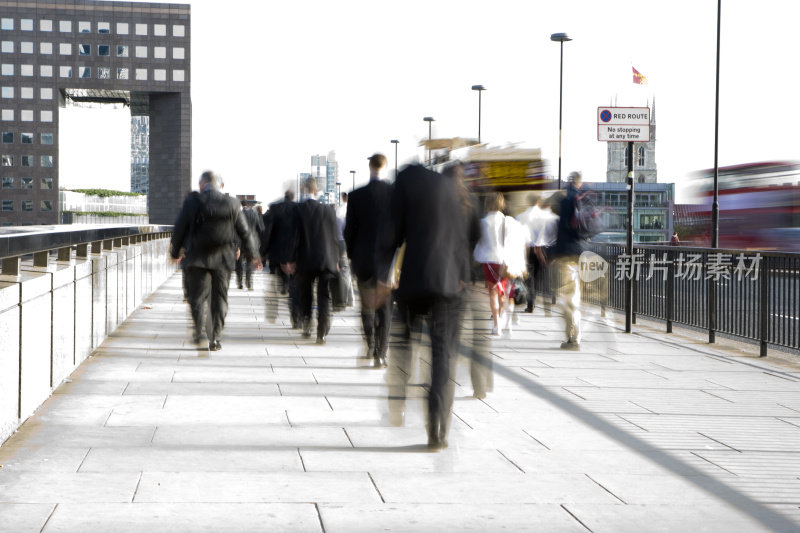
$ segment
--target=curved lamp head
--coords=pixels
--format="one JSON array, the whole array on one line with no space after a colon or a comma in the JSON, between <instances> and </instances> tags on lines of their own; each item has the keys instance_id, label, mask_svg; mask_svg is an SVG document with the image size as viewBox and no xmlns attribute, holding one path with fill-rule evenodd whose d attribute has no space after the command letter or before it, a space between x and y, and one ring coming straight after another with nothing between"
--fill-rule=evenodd
<instances>
[{"instance_id":1,"label":"curved lamp head","mask_svg":"<svg viewBox=\"0 0 800 533\"><path fill-rule=\"evenodd\" d=\"M482 85L473 85L472 88L472 90L482 91L487 89Z\"/></svg>"},{"instance_id":2,"label":"curved lamp head","mask_svg":"<svg viewBox=\"0 0 800 533\"><path fill-rule=\"evenodd\" d=\"M423 120L427 122L432 122L436 120L432 117L424 117Z\"/></svg>"},{"instance_id":3,"label":"curved lamp head","mask_svg":"<svg viewBox=\"0 0 800 533\"><path fill-rule=\"evenodd\" d=\"M565 33L553 33L550 37L551 42L552 41L563 42L573 40Z\"/></svg>"}]
</instances>

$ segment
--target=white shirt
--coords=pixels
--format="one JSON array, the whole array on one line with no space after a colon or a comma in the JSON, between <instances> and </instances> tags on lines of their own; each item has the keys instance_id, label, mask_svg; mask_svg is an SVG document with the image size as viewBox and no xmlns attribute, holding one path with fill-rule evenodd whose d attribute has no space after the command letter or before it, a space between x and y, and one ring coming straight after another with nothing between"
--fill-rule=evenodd
<instances>
[{"instance_id":1,"label":"white shirt","mask_svg":"<svg viewBox=\"0 0 800 533\"><path fill-rule=\"evenodd\" d=\"M530 236L529 246L550 246L556 241L557 232L558 216L548 209L542 209L537 206L533 206L517 216L517 220L528 228Z\"/></svg>"}]
</instances>

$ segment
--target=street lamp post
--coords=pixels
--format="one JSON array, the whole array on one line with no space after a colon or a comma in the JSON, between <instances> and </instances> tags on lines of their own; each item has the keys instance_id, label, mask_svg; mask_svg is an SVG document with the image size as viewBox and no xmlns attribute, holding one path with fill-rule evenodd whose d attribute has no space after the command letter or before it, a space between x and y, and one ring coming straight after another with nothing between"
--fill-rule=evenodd
<instances>
[{"instance_id":1,"label":"street lamp post","mask_svg":"<svg viewBox=\"0 0 800 533\"><path fill-rule=\"evenodd\" d=\"M481 142L481 99L482 91L486 90L483 85L473 85L471 90L478 91L479 97L478 121L478 144L482 143Z\"/></svg>"},{"instance_id":2,"label":"street lamp post","mask_svg":"<svg viewBox=\"0 0 800 533\"><path fill-rule=\"evenodd\" d=\"M337 192L337 205L340 205L341 203L341 182L339 181L336 182Z\"/></svg>"},{"instance_id":3,"label":"street lamp post","mask_svg":"<svg viewBox=\"0 0 800 533\"><path fill-rule=\"evenodd\" d=\"M394 144L395 148L395 178L396 180L398 169L398 154L397 150L398 148L399 140L394 139L390 141L390 142Z\"/></svg>"},{"instance_id":4,"label":"street lamp post","mask_svg":"<svg viewBox=\"0 0 800 533\"><path fill-rule=\"evenodd\" d=\"M432 117L428 116L423 118L424 121L428 122L429 127L429 131L428 156L428 164L429 168L432 166L430 142L432 138L432 122L436 120Z\"/></svg>"},{"instance_id":5,"label":"street lamp post","mask_svg":"<svg viewBox=\"0 0 800 533\"><path fill-rule=\"evenodd\" d=\"M551 41L560 42L560 79L559 102L559 145L558 168L558 188L561 189L562 152L562 111L563 89L563 45L565 41L571 41L572 39L565 33L555 33L550 36Z\"/></svg>"},{"instance_id":6,"label":"street lamp post","mask_svg":"<svg viewBox=\"0 0 800 533\"><path fill-rule=\"evenodd\" d=\"M352 190L355 190L355 176L356 172L355 170L351 170L350 172L352 176Z\"/></svg>"}]
</instances>

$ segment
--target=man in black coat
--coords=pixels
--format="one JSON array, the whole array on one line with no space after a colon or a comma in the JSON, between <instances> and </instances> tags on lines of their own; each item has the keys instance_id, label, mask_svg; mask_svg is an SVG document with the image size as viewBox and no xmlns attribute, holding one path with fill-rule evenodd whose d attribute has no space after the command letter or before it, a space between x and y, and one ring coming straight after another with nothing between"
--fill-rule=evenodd
<instances>
[{"instance_id":1,"label":"man in black coat","mask_svg":"<svg viewBox=\"0 0 800 533\"><path fill-rule=\"evenodd\" d=\"M300 323L298 297L294 274L287 274L281 268L281 264L290 263L291 241L293 236L297 205L294 199L294 193L291 189L287 189L283 200L270 204L267 212L264 216L264 237L261 242L261 257L269 263L270 274L270 286L267 291L266 304L266 310L267 320L273 324L277 318L279 294L289 294L289 309L292 328L300 328Z\"/></svg>"},{"instance_id":2,"label":"man in black coat","mask_svg":"<svg viewBox=\"0 0 800 533\"><path fill-rule=\"evenodd\" d=\"M174 225L170 251L172 259L178 259L185 248L184 264L187 285L188 297L194 324L194 342L199 344L205 325L210 351L221 349L220 338L228 308L227 297L231 274L236 262L236 242L237 236L244 252L250 255L260 268L258 253L252 233L243 215L239 202L221 193L221 180L213 172L207 171L200 176L199 191L192 193L186 198ZM210 309L210 320L206 319L207 302Z\"/></svg>"},{"instance_id":3,"label":"man in black coat","mask_svg":"<svg viewBox=\"0 0 800 533\"><path fill-rule=\"evenodd\" d=\"M377 272L381 298L388 298L390 288L382 281L388 279L394 252L404 241L406 245L396 296L401 319L392 328L390 344L390 363L387 377L389 384L390 417L399 422L404 405L412 355L409 332L419 329L422 317L430 313L431 363L431 383L429 395L428 432L428 446L433 451L447 446L447 436L454 391L450 376L457 349L459 329L459 308L464 288L470 276L465 250L469 250L468 222L460 204L455 182L419 165L410 165L400 172L394 185L391 198L390 218L379 237Z\"/></svg>"},{"instance_id":4,"label":"man in black coat","mask_svg":"<svg viewBox=\"0 0 800 533\"><path fill-rule=\"evenodd\" d=\"M365 356L374 358L374 366L379 367L386 365L385 358L388 346L388 338L391 321L391 299L387 299L381 306L377 305L376 297L377 280L375 268L376 262L376 250L378 229L389 215L391 188L390 184L380 179L379 172L386 164L386 157L380 153L369 157L370 180L368 184L351 192L349 198L344 232L347 254L350 259L352 271L356 275L361 301L361 313L363 332L367 348Z\"/></svg>"},{"instance_id":5,"label":"man in black coat","mask_svg":"<svg viewBox=\"0 0 800 533\"><path fill-rule=\"evenodd\" d=\"M334 207L322 204L316 200L317 188L315 178L307 178L304 185L307 198L297 205L290 257L290 263L281 265L285 272L296 272L299 292L300 314L303 327L303 337L311 337L311 317L313 294L313 282L317 280L317 344L325 344L330 325L330 306L329 281L338 271L338 231Z\"/></svg>"},{"instance_id":6,"label":"man in black coat","mask_svg":"<svg viewBox=\"0 0 800 533\"><path fill-rule=\"evenodd\" d=\"M235 269L237 285L238 289L243 289L246 284L247 290L253 290L254 257L250 257L240 249L239 257L236 262ZM248 224L252 231L257 249L259 249L261 237L264 231L264 225L262 216L256 211L254 207L247 207L246 201L242 200L242 211ZM242 244L237 242L238 245Z\"/></svg>"}]
</instances>

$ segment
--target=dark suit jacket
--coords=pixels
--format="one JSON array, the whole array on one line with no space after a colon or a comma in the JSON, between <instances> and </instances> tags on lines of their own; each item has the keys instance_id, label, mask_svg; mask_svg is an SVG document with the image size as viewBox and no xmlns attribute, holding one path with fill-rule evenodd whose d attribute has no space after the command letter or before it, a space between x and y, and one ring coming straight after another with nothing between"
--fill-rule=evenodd
<instances>
[{"instance_id":1,"label":"dark suit jacket","mask_svg":"<svg viewBox=\"0 0 800 533\"><path fill-rule=\"evenodd\" d=\"M293 236L297 205L294 201L284 200L272 203L264 217L264 237L261 242L261 256L268 258L271 266L276 267L280 264L290 262L291 246L291 240Z\"/></svg>"},{"instance_id":2,"label":"dark suit jacket","mask_svg":"<svg viewBox=\"0 0 800 533\"><path fill-rule=\"evenodd\" d=\"M216 270L222 269L230 271L234 269L237 236L242 245L242 251L256 257L257 249L253 235L244 216L239 202L217 191L211 190L202 193L194 192L188 195L175 222L171 242L171 254L173 258L178 258L181 248L185 249L184 267L198 267Z\"/></svg>"},{"instance_id":3,"label":"dark suit jacket","mask_svg":"<svg viewBox=\"0 0 800 533\"><path fill-rule=\"evenodd\" d=\"M344 231L344 239L346 244L347 254L351 261L351 268L359 280L365 281L375 277L376 252L378 229L389 215L390 202L392 186L386 182L378 180L372 180L367 185L353 191L348 198L347 214Z\"/></svg>"},{"instance_id":4,"label":"dark suit jacket","mask_svg":"<svg viewBox=\"0 0 800 533\"><path fill-rule=\"evenodd\" d=\"M324 205L312 198L299 203L296 210L295 223L295 229L292 241L291 263L296 261L297 271L303 273L337 273L339 256L338 241L338 230L334 208L328 205Z\"/></svg>"},{"instance_id":5,"label":"dark suit jacket","mask_svg":"<svg viewBox=\"0 0 800 533\"><path fill-rule=\"evenodd\" d=\"M387 280L393 252L405 241L406 247L397 294L399 300L409 301L458 296L461 291L460 281L468 281L464 250L469 250L468 223L465 211L460 204L454 181L419 165L410 165L400 172L395 182L391 198L390 219L381 231L378 255L378 275L380 280Z\"/></svg>"}]
</instances>

